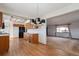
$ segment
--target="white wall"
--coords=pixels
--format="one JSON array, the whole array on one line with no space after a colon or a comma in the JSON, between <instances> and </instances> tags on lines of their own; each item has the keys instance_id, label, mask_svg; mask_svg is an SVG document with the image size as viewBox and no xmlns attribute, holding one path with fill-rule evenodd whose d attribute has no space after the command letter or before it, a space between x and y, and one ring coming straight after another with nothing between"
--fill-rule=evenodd
<instances>
[{"instance_id":1,"label":"white wall","mask_svg":"<svg viewBox=\"0 0 79 59\"><path fill-rule=\"evenodd\" d=\"M72 38L78 38L79 40L79 21L76 21L71 23L70 28ZM50 35L54 36L55 32L55 27L53 26L48 26L48 35ZM56 33L56 36L67 37L69 37L69 33Z\"/></svg>"},{"instance_id":2,"label":"white wall","mask_svg":"<svg viewBox=\"0 0 79 59\"><path fill-rule=\"evenodd\" d=\"M75 22L73 22L70 27L72 38L79 38L79 21Z\"/></svg>"},{"instance_id":3,"label":"white wall","mask_svg":"<svg viewBox=\"0 0 79 59\"><path fill-rule=\"evenodd\" d=\"M3 29L5 33L10 33L10 20L11 16L5 15L3 15L3 20L5 27L4 29Z\"/></svg>"},{"instance_id":4,"label":"white wall","mask_svg":"<svg viewBox=\"0 0 79 59\"><path fill-rule=\"evenodd\" d=\"M5 27L3 30L4 32L9 34L11 39L12 36L13 38L13 22L11 20L11 16L7 15L4 14L3 16L3 20Z\"/></svg>"},{"instance_id":5,"label":"white wall","mask_svg":"<svg viewBox=\"0 0 79 59\"><path fill-rule=\"evenodd\" d=\"M13 27L13 37L19 37L19 27Z\"/></svg>"},{"instance_id":6,"label":"white wall","mask_svg":"<svg viewBox=\"0 0 79 59\"><path fill-rule=\"evenodd\" d=\"M13 36L13 23L14 22L10 21L10 38L14 37Z\"/></svg>"}]
</instances>

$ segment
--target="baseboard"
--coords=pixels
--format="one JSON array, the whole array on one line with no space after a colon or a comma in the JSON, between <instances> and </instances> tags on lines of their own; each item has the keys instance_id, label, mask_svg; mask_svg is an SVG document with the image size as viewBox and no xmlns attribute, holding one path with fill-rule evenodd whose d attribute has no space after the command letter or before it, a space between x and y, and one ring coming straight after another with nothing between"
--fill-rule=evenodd
<instances>
[{"instance_id":1,"label":"baseboard","mask_svg":"<svg viewBox=\"0 0 79 59\"><path fill-rule=\"evenodd\" d=\"M49 35L47 36L55 37L66 38L67 38L75 40L79 40L79 38L73 38L67 37L57 36Z\"/></svg>"},{"instance_id":2,"label":"baseboard","mask_svg":"<svg viewBox=\"0 0 79 59\"><path fill-rule=\"evenodd\" d=\"M79 38L71 38L74 40L79 40Z\"/></svg>"},{"instance_id":3,"label":"baseboard","mask_svg":"<svg viewBox=\"0 0 79 59\"><path fill-rule=\"evenodd\" d=\"M46 35L49 36L56 36L54 35Z\"/></svg>"}]
</instances>

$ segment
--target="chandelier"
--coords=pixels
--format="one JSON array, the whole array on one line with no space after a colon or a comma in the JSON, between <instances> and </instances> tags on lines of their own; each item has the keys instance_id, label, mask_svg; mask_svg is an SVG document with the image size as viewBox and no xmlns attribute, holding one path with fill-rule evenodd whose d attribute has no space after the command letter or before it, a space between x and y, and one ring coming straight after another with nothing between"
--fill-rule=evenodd
<instances>
[{"instance_id":1,"label":"chandelier","mask_svg":"<svg viewBox=\"0 0 79 59\"><path fill-rule=\"evenodd\" d=\"M41 26L44 22L45 24L45 19L41 19L39 16L39 3L37 3L36 8L36 12L37 18L33 19L31 19L31 22L34 24L35 28L39 28L39 26Z\"/></svg>"}]
</instances>

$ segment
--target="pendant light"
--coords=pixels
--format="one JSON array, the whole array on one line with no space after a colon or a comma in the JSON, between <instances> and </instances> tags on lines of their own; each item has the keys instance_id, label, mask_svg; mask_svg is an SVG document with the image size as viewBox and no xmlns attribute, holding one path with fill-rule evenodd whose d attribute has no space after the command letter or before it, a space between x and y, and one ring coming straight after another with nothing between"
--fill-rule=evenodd
<instances>
[{"instance_id":1,"label":"pendant light","mask_svg":"<svg viewBox=\"0 0 79 59\"><path fill-rule=\"evenodd\" d=\"M38 2L36 5L36 18L35 19L31 19L35 26L35 28L40 28L38 27L42 26L42 23L45 23L45 19L41 19L39 15L40 11L39 13L40 9L39 4Z\"/></svg>"}]
</instances>

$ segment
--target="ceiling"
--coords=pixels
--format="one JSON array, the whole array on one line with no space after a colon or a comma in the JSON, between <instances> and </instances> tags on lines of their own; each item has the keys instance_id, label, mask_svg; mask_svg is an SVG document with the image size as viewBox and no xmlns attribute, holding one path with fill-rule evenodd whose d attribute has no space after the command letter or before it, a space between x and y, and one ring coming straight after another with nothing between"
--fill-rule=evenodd
<instances>
[{"instance_id":1,"label":"ceiling","mask_svg":"<svg viewBox=\"0 0 79 59\"><path fill-rule=\"evenodd\" d=\"M49 18L48 19L47 21L48 25L53 25L62 24L66 24L74 22L79 21L79 10L77 10L72 12L71 12L61 15Z\"/></svg>"},{"instance_id":2,"label":"ceiling","mask_svg":"<svg viewBox=\"0 0 79 59\"><path fill-rule=\"evenodd\" d=\"M41 17L52 12L56 12L55 11L68 6L72 3L38 3L40 4L36 3L2 3L4 4L0 4L0 9L4 12L12 13L13 14L22 16L26 17L30 17L35 18L39 16L40 17ZM39 5L38 9L39 8L38 12L39 11L38 13L37 11L37 5Z\"/></svg>"},{"instance_id":3,"label":"ceiling","mask_svg":"<svg viewBox=\"0 0 79 59\"><path fill-rule=\"evenodd\" d=\"M74 4L70 3L0 3L0 11L7 13L9 13L13 15L21 16L31 18L43 17L47 18L47 21L48 25L63 24L71 23L72 22L76 20L76 21L79 20L79 4L77 3L78 4L72 3Z\"/></svg>"}]
</instances>

